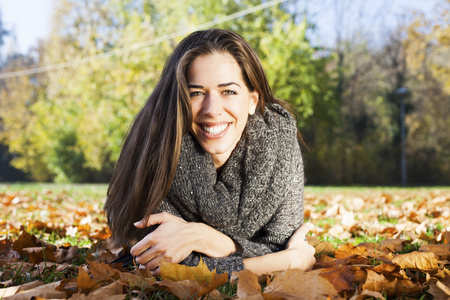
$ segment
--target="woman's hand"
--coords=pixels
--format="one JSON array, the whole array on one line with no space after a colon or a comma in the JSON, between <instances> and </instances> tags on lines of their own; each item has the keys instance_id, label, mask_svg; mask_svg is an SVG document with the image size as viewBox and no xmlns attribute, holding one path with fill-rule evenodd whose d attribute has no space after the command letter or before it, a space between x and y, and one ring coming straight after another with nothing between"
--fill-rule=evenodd
<instances>
[{"instance_id":1,"label":"woman's hand","mask_svg":"<svg viewBox=\"0 0 450 300\"><path fill-rule=\"evenodd\" d=\"M185 259L191 252L195 251L211 257L222 257L227 256L236 251L236 245L232 239L209 226L203 223L187 222L180 218L172 215L166 212L152 214L146 224L144 221L136 222L135 226L139 228L144 228L153 225L159 225L159 227L145 237L131 248L130 253L135 257L137 262L151 270L153 275L159 274L159 265L161 261L165 261L173 263L179 263Z\"/></svg>"},{"instance_id":2,"label":"woman's hand","mask_svg":"<svg viewBox=\"0 0 450 300\"><path fill-rule=\"evenodd\" d=\"M311 269L316 261L314 256L315 252L315 248L308 244L306 240L306 235L310 229L310 225L306 223L299 227L294 233L289 240L286 249L281 251L268 254L262 256L244 259L245 268L250 270L258 275L259 275L296 268L304 270Z\"/></svg>"},{"instance_id":3,"label":"woman's hand","mask_svg":"<svg viewBox=\"0 0 450 300\"><path fill-rule=\"evenodd\" d=\"M306 239L307 233L311 230L311 226L308 222L300 226L294 233L289 240L286 247L285 251L290 252L290 256L292 257L292 261L291 268L296 268L306 270L312 268L316 261L314 256L315 252L315 248L308 243Z\"/></svg>"},{"instance_id":4,"label":"woman's hand","mask_svg":"<svg viewBox=\"0 0 450 300\"><path fill-rule=\"evenodd\" d=\"M193 250L199 235L195 230L195 223L189 223L180 218L165 212L152 214L146 224L143 220L133 224L139 228L143 228L159 224L158 228L149 234L131 248L130 253L137 259L135 261L153 271L154 275L159 273L159 265L161 261L165 261L173 263L179 263L185 259Z\"/></svg>"}]
</instances>

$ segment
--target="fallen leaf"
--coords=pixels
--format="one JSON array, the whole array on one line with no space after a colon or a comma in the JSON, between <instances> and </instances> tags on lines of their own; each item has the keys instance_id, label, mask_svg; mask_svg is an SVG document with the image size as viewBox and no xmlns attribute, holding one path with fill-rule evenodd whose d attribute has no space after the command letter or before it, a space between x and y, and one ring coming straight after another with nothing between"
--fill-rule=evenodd
<instances>
[{"instance_id":1,"label":"fallen leaf","mask_svg":"<svg viewBox=\"0 0 450 300\"><path fill-rule=\"evenodd\" d=\"M355 295L348 300L362 300L368 298L374 298L378 299L385 300L385 299L381 293L367 290L364 290L361 294Z\"/></svg>"},{"instance_id":2,"label":"fallen leaf","mask_svg":"<svg viewBox=\"0 0 450 300\"><path fill-rule=\"evenodd\" d=\"M90 277L88 273L86 272L82 266L81 265L78 269L78 276L76 281L78 289L79 288L85 294L89 294L97 285Z\"/></svg>"},{"instance_id":3,"label":"fallen leaf","mask_svg":"<svg viewBox=\"0 0 450 300\"><path fill-rule=\"evenodd\" d=\"M440 300L448 300L450 297L450 284L447 286L439 280L435 278L430 277L430 276L431 275L427 274L427 282L429 286L429 290L427 292L431 294L433 297L433 299Z\"/></svg>"},{"instance_id":4,"label":"fallen leaf","mask_svg":"<svg viewBox=\"0 0 450 300\"><path fill-rule=\"evenodd\" d=\"M441 260L450 260L450 244L432 244L430 245L422 245L419 249L419 251L424 252L432 252L437 255L438 259Z\"/></svg>"},{"instance_id":5,"label":"fallen leaf","mask_svg":"<svg viewBox=\"0 0 450 300\"><path fill-rule=\"evenodd\" d=\"M124 285L118 282L112 282L111 284L104 286L101 287L91 292L88 296L92 298L93 299L106 299L110 300L112 296L116 298L114 299L125 299L127 295L128 294L124 294Z\"/></svg>"},{"instance_id":6,"label":"fallen leaf","mask_svg":"<svg viewBox=\"0 0 450 300\"><path fill-rule=\"evenodd\" d=\"M386 240L380 242L382 248L386 249L391 252L400 252L403 248L406 242L405 240L401 239L386 239Z\"/></svg>"},{"instance_id":7,"label":"fallen leaf","mask_svg":"<svg viewBox=\"0 0 450 300\"><path fill-rule=\"evenodd\" d=\"M89 264L90 268L89 272L92 274L93 278L94 281L105 280L107 280L118 274L119 272L118 270L111 267L106 264L102 263L98 263L91 261L88 260L87 263Z\"/></svg>"},{"instance_id":8,"label":"fallen leaf","mask_svg":"<svg viewBox=\"0 0 450 300\"><path fill-rule=\"evenodd\" d=\"M352 267L347 265L348 266L323 269L321 269L320 276L326 279L333 285L335 289L339 292L346 290L350 290L353 289L353 282L354 276L352 272L350 271Z\"/></svg>"},{"instance_id":9,"label":"fallen leaf","mask_svg":"<svg viewBox=\"0 0 450 300\"><path fill-rule=\"evenodd\" d=\"M233 285L237 279L237 297L243 299L263 299L263 296L261 294L261 287L259 283L258 278L256 274L248 270L241 270L243 271L233 272L231 278L231 282Z\"/></svg>"},{"instance_id":10,"label":"fallen leaf","mask_svg":"<svg viewBox=\"0 0 450 300\"><path fill-rule=\"evenodd\" d=\"M336 259L344 259L355 254L358 255L362 256L366 256L367 252L366 248L362 246L360 247L355 246L349 243L346 244L341 246L335 251L335 255Z\"/></svg>"},{"instance_id":11,"label":"fallen leaf","mask_svg":"<svg viewBox=\"0 0 450 300\"><path fill-rule=\"evenodd\" d=\"M21 256L23 255L23 248L36 247L37 245L37 238L33 235L32 235L25 231L24 230L17 240L13 243L12 248L17 251L18 251Z\"/></svg>"},{"instance_id":12,"label":"fallen leaf","mask_svg":"<svg viewBox=\"0 0 450 300\"><path fill-rule=\"evenodd\" d=\"M406 269L419 270L423 272L437 272L438 268L438 262L437 258L435 254L431 252L419 252L415 251L410 253L396 255L392 260L393 263L399 265L402 269Z\"/></svg>"},{"instance_id":13,"label":"fallen leaf","mask_svg":"<svg viewBox=\"0 0 450 300\"><path fill-rule=\"evenodd\" d=\"M34 264L38 264L44 261L56 262L56 259L55 254L52 248L48 247L30 247L28 248L24 248L23 247L22 252L24 256L29 256L29 258L30 262Z\"/></svg>"},{"instance_id":14,"label":"fallen leaf","mask_svg":"<svg viewBox=\"0 0 450 300\"><path fill-rule=\"evenodd\" d=\"M316 255L320 254L329 253L334 253L336 250L333 245L329 242L320 240L312 237L307 237L307 240L309 244L315 248L315 253Z\"/></svg>"},{"instance_id":15,"label":"fallen leaf","mask_svg":"<svg viewBox=\"0 0 450 300\"><path fill-rule=\"evenodd\" d=\"M59 282L55 282L44 285L42 281L36 281L38 282L33 282L26 284L25 283L21 289L20 286L16 294L7 298L9 300L25 300L34 299L38 297L46 299L62 299L66 298L66 293L59 291L55 289ZM1 296L1 291L0 294Z\"/></svg>"},{"instance_id":16,"label":"fallen leaf","mask_svg":"<svg viewBox=\"0 0 450 300\"><path fill-rule=\"evenodd\" d=\"M196 282L200 285L204 283L209 284L214 277L215 271L216 270L210 271L201 258L199 264L195 267L190 267L183 265L179 264L175 264L167 262L161 262L160 267L161 273L160 275L162 279L167 280L176 281L187 280L191 280Z\"/></svg>"},{"instance_id":17,"label":"fallen leaf","mask_svg":"<svg viewBox=\"0 0 450 300\"><path fill-rule=\"evenodd\" d=\"M160 287L164 287L166 291L167 291L174 295L180 299L194 299L198 298L198 293L201 288L199 284L195 281L191 280L185 280L175 281L167 280L163 280L155 284Z\"/></svg>"},{"instance_id":18,"label":"fallen leaf","mask_svg":"<svg viewBox=\"0 0 450 300\"><path fill-rule=\"evenodd\" d=\"M178 297L186 297L186 293L191 293L194 292L194 294L190 294L191 298L195 293L195 296L202 297L228 281L228 273L218 274L213 270L211 272L201 258L199 264L195 267L189 267L184 265L162 262L160 266L161 273L160 275L163 281L159 282L158 286L166 286L170 291L172 293ZM179 282L183 281L182 285L186 292L181 292L180 288L170 282ZM189 282L196 282L196 285Z\"/></svg>"},{"instance_id":19,"label":"fallen leaf","mask_svg":"<svg viewBox=\"0 0 450 300\"><path fill-rule=\"evenodd\" d=\"M156 280L155 278L144 278L138 275L126 272L123 272L118 275L120 275L120 279L122 283L128 285L132 288L136 287L142 290L156 290L155 286Z\"/></svg>"},{"instance_id":20,"label":"fallen leaf","mask_svg":"<svg viewBox=\"0 0 450 300\"><path fill-rule=\"evenodd\" d=\"M289 269L278 274L273 280L270 285L265 288L263 296L267 296L287 298L295 298L299 299L299 296L304 295L303 299L340 299L336 290L330 282L324 278L320 276L321 270L304 271L297 269Z\"/></svg>"},{"instance_id":21,"label":"fallen leaf","mask_svg":"<svg viewBox=\"0 0 450 300\"><path fill-rule=\"evenodd\" d=\"M365 283L363 284L362 289L364 290L366 289L372 291L379 292L388 296L392 296L396 294L397 279L396 277L393 281L389 281L385 276L381 274L377 274L377 273L369 269L367 269L367 278Z\"/></svg>"}]
</instances>

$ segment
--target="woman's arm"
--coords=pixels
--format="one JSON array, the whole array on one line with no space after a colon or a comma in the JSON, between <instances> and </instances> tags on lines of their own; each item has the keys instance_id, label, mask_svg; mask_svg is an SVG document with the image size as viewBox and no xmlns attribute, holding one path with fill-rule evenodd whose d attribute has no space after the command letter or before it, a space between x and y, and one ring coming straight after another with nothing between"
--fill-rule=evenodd
<instances>
[{"instance_id":1,"label":"woman's arm","mask_svg":"<svg viewBox=\"0 0 450 300\"><path fill-rule=\"evenodd\" d=\"M236 251L236 245L232 239L209 226L202 223L187 222L168 213L159 213L151 216L147 224L141 222L136 224L137 227L144 227L159 224L159 227L134 246L130 251L133 256L137 256L136 261L141 264L154 271L156 275L159 271L158 267L161 261L168 261L174 263L178 263L185 259L192 251L198 252L210 257L218 258L227 256ZM284 270L289 268L310 269L315 262L314 253L315 249L306 242L306 235L309 230L308 224L304 224L298 229L290 239L285 250L243 260L246 269L248 269L259 275Z\"/></svg>"},{"instance_id":2,"label":"woman's arm","mask_svg":"<svg viewBox=\"0 0 450 300\"><path fill-rule=\"evenodd\" d=\"M306 239L306 235L310 229L310 225L307 222L297 229L289 241L285 250L251 258L244 259L245 268L250 270L258 275L295 268L306 270L312 268L316 261L314 256L315 250L313 246L309 245Z\"/></svg>"},{"instance_id":3,"label":"woman's arm","mask_svg":"<svg viewBox=\"0 0 450 300\"><path fill-rule=\"evenodd\" d=\"M225 257L236 252L236 245L232 239L209 226L203 223L187 222L180 218L165 212L151 215L147 223L141 221L134 224L137 228L143 228L158 224L158 228L153 231L132 247L130 253L136 257L136 262L144 265L151 270L157 269L160 261L166 261L174 263L179 263L185 259L191 252L198 252L210 257Z\"/></svg>"}]
</instances>

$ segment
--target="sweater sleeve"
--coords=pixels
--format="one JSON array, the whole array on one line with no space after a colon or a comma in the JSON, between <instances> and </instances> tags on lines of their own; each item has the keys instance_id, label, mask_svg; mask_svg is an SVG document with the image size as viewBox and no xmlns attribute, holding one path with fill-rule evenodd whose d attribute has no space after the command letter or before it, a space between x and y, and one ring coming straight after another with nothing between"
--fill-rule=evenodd
<instances>
[{"instance_id":1,"label":"sweater sleeve","mask_svg":"<svg viewBox=\"0 0 450 300\"><path fill-rule=\"evenodd\" d=\"M243 258L253 257L278 251L285 249L286 243L293 233L303 222L304 217L303 212L303 185L304 187L303 163L299 146L296 137L292 139L288 139L285 150L290 152L291 157L288 161L288 165L280 167L276 176L282 178L282 182L287 185L285 194L273 195L273 202L280 203L275 213L267 224L265 224L256 237L250 240L236 235L229 236L241 246ZM281 150L280 156L288 154Z\"/></svg>"}]
</instances>

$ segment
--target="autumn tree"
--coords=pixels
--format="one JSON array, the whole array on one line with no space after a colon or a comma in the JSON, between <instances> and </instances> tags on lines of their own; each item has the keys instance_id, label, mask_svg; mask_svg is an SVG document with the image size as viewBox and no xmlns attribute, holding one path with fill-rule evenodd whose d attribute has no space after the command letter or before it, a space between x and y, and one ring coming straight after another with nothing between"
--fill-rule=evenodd
<instances>
[{"instance_id":1,"label":"autumn tree","mask_svg":"<svg viewBox=\"0 0 450 300\"><path fill-rule=\"evenodd\" d=\"M450 65L450 1L446 0L437 3L434 15L426 16L421 13L416 13L414 19L406 28L406 36L403 41L405 49L406 62L409 73L409 82L408 87L411 92L409 100L414 109L407 117L408 135L407 153L410 158L411 179L416 182L428 183L447 184L450 177L450 139L447 131L450 126Z\"/></svg>"},{"instance_id":2,"label":"autumn tree","mask_svg":"<svg viewBox=\"0 0 450 300\"><path fill-rule=\"evenodd\" d=\"M19 155L15 162L18 167L24 161L46 166L51 178L57 181L107 181L120 152L121 143L134 116L150 94L158 79L166 58L182 38L198 25L214 20L219 20L216 25L208 25L234 30L250 41L261 57L277 96L292 103L302 118L301 125L312 115L315 106L328 92L324 58L313 58L316 51L305 36L309 23L300 17L301 13L294 7L279 5L227 21L220 21L221 18L260 4L255 0L216 2L195 0L185 1L144 1L130 0L124 1L102 0L89 1L65 0L57 3L50 36L44 43L45 49L39 62L45 65L66 64L47 73L47 83L44 94L26 109L33 117L26 122L31 130L27 133L32 143L22 148L25 142L11 133L8 142L13 151ZM29 156L31 150L42 155L38 157ZM16 120L22 127L25 121ZM87 57L89 61L80 61Z\"/></svg>"}]
</instances>

